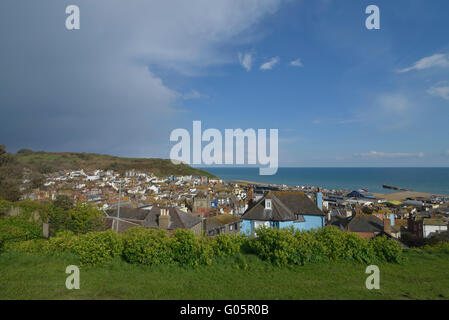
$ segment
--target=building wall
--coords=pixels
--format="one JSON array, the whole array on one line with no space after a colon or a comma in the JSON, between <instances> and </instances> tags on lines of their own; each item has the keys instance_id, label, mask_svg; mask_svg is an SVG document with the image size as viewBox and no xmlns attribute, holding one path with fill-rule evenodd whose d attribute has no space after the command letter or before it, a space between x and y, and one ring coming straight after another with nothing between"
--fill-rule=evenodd
<instances>
[{"instance_id":1,"label":"building wall","mask_svg":"<svg viewBox=\"0 0 449 320\"><path fill-rule=\"evenodd\" d=\"M428 238L432 232L441 231L447 231L447 226L442 226L428 225L424 225L423 228L424 238Z\"/></svg>"},{"instance_id":2,"label":"building wall","mask_svg":"<svg viewBox=\"0 0 449 320\"><path fill-rule=\"evenodd\" d=\"M252 220L242 220L241 227L240 231L246 235L251 235L252 231Z\"/></svg>"},{"instance_id":3,"label":"building wall","mask_svg":"<svg viewBox=\"0 0 449 320\"><path fill-rule=\"evenodd\" d=\"M318 229L323 228L325 225L325 216L305 215L303 215L305 222L301 222L299 225L299 229L301 230L305 230Z\"/></svg>"},{"instance_id":4,"label":"building wall","mask_svg":"<svg viewBox=\"0 0 449 320\"><path fill-rule=\"evenodd\" d=\"M202 223L203 222L199 223L191 228L190 230L193 231L194 234L198 235L202 235L203 231Z\"/></svg>"}]
</instances>

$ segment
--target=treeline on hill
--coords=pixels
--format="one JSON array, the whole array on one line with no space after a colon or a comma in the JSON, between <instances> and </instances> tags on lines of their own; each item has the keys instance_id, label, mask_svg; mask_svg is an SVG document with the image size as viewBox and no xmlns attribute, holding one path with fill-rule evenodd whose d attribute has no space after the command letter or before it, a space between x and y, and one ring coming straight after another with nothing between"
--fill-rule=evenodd
<instances>
[{"instance_id":1,"label":"treeline on hill","mask_svg":"<svg viewBox=\"0 0 449 320\"><path fill-rule=\"evenodd\" d=\"M37 239L42 239L42 223L48 223L50 227L50 235L55 236L58 232L65 231L69 231L75 234L83 234L94 231L105 231L105 226L103 217L104 213L91 205L84 203L75 203L68 197L64 195L58 195L56 200L45 204L29 201L10 202L4 200L0 200L0 246L7 242L19 242L24 240Z\"/></svg>"},{"instance_id":2,"label":"treeline on hill","mask_svg":"<svg viewBox=\"0 0 449 320\"><path fill-rule=\"evenodd\" d=\"M31 180L25 187L32 189L42 186L44 182L44 175L65 170L93 170L97 169L108 170L114 170L119 172L123 172L134 169L140 171L151 172L159 176L180 175L185 175L206 176L212 178L216 176L204 170L193 168L186 164L173 164L170 160L166 159L125 158L106 155L87 153L74 153L70 152L56 153L47 152L24 149L19 150L16 154L8 153L5 146L0 145L0 198L10 201L19 201L21 194L20 187L24 179Z\"/></svg>"}]
</instances>

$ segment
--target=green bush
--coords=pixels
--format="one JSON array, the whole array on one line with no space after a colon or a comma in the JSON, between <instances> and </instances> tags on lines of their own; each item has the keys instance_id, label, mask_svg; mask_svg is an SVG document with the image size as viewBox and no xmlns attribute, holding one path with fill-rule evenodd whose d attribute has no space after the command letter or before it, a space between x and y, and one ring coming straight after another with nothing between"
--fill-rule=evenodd
<instances>
[{"instance_id":1,"label":"green bush","mask_svg":"<svg viewBox=\"0 0 449 320\"><path fill-rule=\"evenodd\" d=\"M4 250L11 251L29 253L44 253L53 252L49 249L49 245L48 240L44 239L34 239L32 240L16 242L6 242L4 246Z\"/></svg>"},{"instance_id":2,"label":"green bush","mask_svg":"<svg viewBox=\"0 0 449 320\"><path fill-rule=\"evenodd\" d=\"M351 259L361 263L373 263L376 259L376 254L371 245L370 246L370 241L355 234L347 232L344 232L345 235L346 259L352 260Z\"/></svg>"},{"instance_id":3,"label":"green bush","mask_svg":"<svg viewBox=\"0 0 449 320\"><path fill-rule=\"evenodd\" d=\"M172 252L170 245L170 240L166 231L164 230L152 229L148 229L141 227L135 227L127 230L123 235L123 256L128 262L149 265L168 264L173 262Z\"/></svg>"},{"instance_id":4,"label":"green bush","mask_svg":"<svg viewBox=\"0 0 449 320\"><path fill-rule=\"evenodd\" d=\"M241 235L236 235L220 234L211 239L212 250L213 250L214 256L235 256L239 253L244 239Z\"/></svg>"},{"instance_id":5,"label":"green bush","mask_svg":"<svg viewBox=\"0 0 449 320\"><path fill-rule=\"evenodd\" d=\"M264 260L270 261L272 264L280 266L290 264L303 265L307 263L313 263L325 261L354 261L362 263L370 263L375 261L400 262L402 254L402 247L395 241L380 237L376 238L370 241L352 233L341 231L334 227L326 227L317 231L295 231L292 229L280 229L262 228L258 229L256 233L257 237L249 242L254 253Z\"/></svg>"},{"instance_id":6,"label":"green bush","mask_svg":"<svg viewBox=\"0 0 449 320\"><path fill-rule=\"evenodd\" d=\"M77 203L75 207L71 209L67 212L69 218L68 223L67 229L72 231L76 234L82 234L87 233L93 231L103 231L105 228L103 217L104 213L89 204L81 203Z\"/></svg>"},{"instance_id":7,"label":"green bush","mask_svg":"<svg viewBox=\"0 0 449 320\"><path fill-rule=\"evenodd\" d=\"M212 262L213 250L207 238L195 236L195 235L191 230L178 229L173 232L170 243L174 261L182 265L192 266L205 265L210 265Z\"/></svg>"},{"instance_id":8,"label":"green bush","mask_svg":"<svg viewBox=\"0 0 449 320\"><path fill-rule=\"evenodd\" d=\"M296 230L294 234L296 241L295 245L296 247L296 263L300 265L304 265L308 263L316 263L324 261L329 259L323 253L323 245L316 240L316 231L314 230L307 232Z\"/></svg>"},{"instance_id":9,"label":"green bush","mask_svg":"<svg viewBox=\"0 0 449 320\"><path fill-rule=\"evenodd\" d=\"M80 258L81 264L87 264L94 265L107 263L115 257L120 256L123 250L123 244L119 235L115 231L109 230L110 231L98 232L93 232L78 236L78 240L73 242L73 246L68 250L73 250Z\"/></svg>"},{"instance_id":10,"label":"green bush","mask_svg":"<svg viewBox=\"0 0 449 320\"><path fill-rule=\"evenodd\" d=\"M449 254L449 242L441 242L431 245L427 245L423 247L423 250L428 252L437 253L444 253Z\"/></svg>"},{"instance_id":11,"label":"green bush","mask_svg":"<svg viewBox=\"0 0 449 320\"><path fill-rule=\"evenodd\" d=\"M0 218L0 241L22 241L28 239L39 238L42 234L40 224L23 218L19 216L11 216L11 217Z\"/></svg>"},{"instance_id":12,"label":"green bush","mask_svg":"<svg viewBox=\"0 0 449 320\"><path fill-rule=\"evenodd\" d=\"M103 231L105 228L103 217L104 214L98 209L89 204L83 203L78 203L74 206L69 203L70 199L58 198L48 209L48 217L52 236L58 232L68 230L73 232L76 234L83 234L94 231Z\"/></svg>"},{"instance_id":13,"label":"green bush","mask_svg":"<svg viewBox=\"0 0 449 320\"><path fill-rule=\"evenodd\" d=\"M241 251L246 251L252 253L276 266L293 265L302 265L327 261L353 261L362 263L383 262L402 263L402 249L399 243L384 236L368 240L351 233L345 232L333 227L327 227L319 230L305 231L286 229L259 228L256 232L257 238L248 238L241 235L219 235L213 238L195 235L192 231L180 229L174 231L170 237L165 230L148 229L141 227L128 229L123 235L118 235L115 231L93 232L77 235L70 231L60 232L48 240L38 239L27 241L9 242L4 245L5 249L23 252L37 253L72 252L79 255L81 263L90 265L105 264L115 257L122 256L127 262L146 265L176 264L195 267L201 265L210 265L214 258L231 257L238 257ZM0 230L6 230L8 234L18 235L27 232L25 227L35 228L30 223L12 216L13 219L0 219ZM425 247L427 251L444 252L449 253L449 243L442 243L438 245Z\"/></svg>"},{"instance_id":14,"label":"green bush","mask_svg":"<svg viewBox=\"0 0 449 320\"><path fill-rule=\"evenodd\" d=\"M376 257L381 261L399 263L402 261L402 248L399 242L389 239L385 236L381 236L375 238L370 241L371 246L374 251Z\"/></svg>"},{"instance_id":15,"label":"green bush","mask_svg":"<svg viewBox=\"0 0 449 320\"><path fill-rule=\"evenodd\" d=\"M256 233L257 237L255 240L250 242L253 250L261 259L266 260L275 265L295 264L299 263L299 257L297 256L296 243L296 239L292 230L286 229L274 229L262 227L257 229Z\"/></svg>"}]
</instances>

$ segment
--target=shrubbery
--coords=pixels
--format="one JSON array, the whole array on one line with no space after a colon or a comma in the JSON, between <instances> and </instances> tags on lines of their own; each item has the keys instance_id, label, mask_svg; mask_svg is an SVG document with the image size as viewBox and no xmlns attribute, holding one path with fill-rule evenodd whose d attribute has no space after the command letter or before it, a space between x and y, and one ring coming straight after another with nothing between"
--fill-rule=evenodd
<instances>
[{"instance_id":1,"label":"shrubbery","mask_svg":"<svg viewBox=\"0 0 449 320\"><path fill-rule=\"evenodd\" d=\"M127 262L147 265L168 264L173 262L170 245L170 240L166 231L162 230L148 229L142 227L130 228L122 235L123 243L123 256Z\"/></svg>"},{"instance_id":2,"label":"shrubbery","mask_svg":"<svg viewBox=\"0 0 449 320\"><path fill-rule=\"evenodd\" d=\"M121 255L123 251L123 243L121 237L115 231L109 230L102 232L93 232L81 235L80 234L78 241L68 250L72 250L79 255L81 263L93 265L104 264L116 257Z\"/></svg>"},{"instance_id":3,"label":"shrubbery","mask_svg":"<svg viewBox=\"0 0 449 320\"><path fill-rule=\"evenodd\" d=\"M243 245L245 238L241 235L220 234L216 236L211 240L212 249L215 256L236 256L240 251L242 245Z\"/></svg>"},{"instance_id":4,"label":"shrubbery","mask_svg":"<svg viewBox=\"0 0 449 320\"><path fill-rule=\"evenodd\" d=\"M389 240L387 237L383 236L381 237L377 237L371 240L370 243L372 247L377 258L383 261L398 263L402 261L402 249L398 242Z\"/></svg>"},{"instance_id":5,"label":"shrubbery","mask_svg":"<svg viewBox=\"0 0 449 320\"><path fill-rule=\"evenodd\" d=\"M444 253L449 254L449 242L438 242L438 243L431 245L427 245L423 247L423 250L428 252L437 253Z\"/></svg>"},{"instance_id":6,"label":"shrubbery","mask_svg":"<svg viewBox=\"0 0 449 320\"><path fill-rule=\"evenodd\" d=\"M82 234L94 231L102 231L105 229L103 217L104 214L98 209L87 203L76 203L75 205L69 197L62 195L58 195L55 201L54 200L48 208L47 218L50 224L50 230L52 235L53 235L61 231L69 230L77 234Z\"/></svg>"},{"instance_id":7,"label":"shrubbery","mask_svg":"<svg viewBox=\"0 0 449 320\"><path fill-rule=\"evenodd\" d=\"M73 252L79 255L81 263L93 265L106 263L115 257L121 256L130 263L149 265L162 265L175 264L195 267L201 265L210 265L216 257L237 257L244 247L249 247L252 253L276 266L293 265L301 265L326 261L353 261L362 263L385 262L401 263L402 255L402 249L398 242L384 237L377 237L371 240L364 239L357 235L341 231L333 227L328 227L315 231L302 232L291 229L273 229L263 228L257 229L257 238L250 238L239 235L219 235L213 238L202 236L196 236L192 231L179 229L169 236L165 230L148 229L141 227L134 227L119 235L113 230L102 232L92 232L85 234L77 235L72 232L59 233L48 240L41 239L9 244L7 249L25 252L57 252L64 251Z\"/></svg>"},{"instance_id":8,"label":"shrubbery","mask_svg":"<svg viewBox=\"0 0 449 320\"><path fill-rule=\"evenodd\" d=\"M393 262L401 262L402 249L398 242L381 237L370 240L362 238L355 234L341 231L333 227L327 227L316 231L302 232L289 229L280 229L280 230L265 228L261 228L257 230L257 238L250 242L253 250L261 259L269 261L276 265L280 265L294 264L301 265L329 260L334 261L346 260L367 263L378 261Z\"/></svg>"},{"instance_id":9,"label":"shrubbery","mask_svg":"<svg viewBox=\"0 0 449 320\"><path fill-rule=\"evenodd\" d=\"M30 221L19 216L12 217L6 217L0 219L0 251L5 246L7 242L17 242L26 240L31 239L39 238L42 234L41 229L39 224L33 221Z\"/></svg>"},{"instance_id":10,"label":"shrubbery","mask_svg":"<svg viewBox=\"0 0 449 320\"><path fill-rule=\"evenodd\" d=\"M197 237L193 232L186 230L180 229L175 230L171 239L171 247L174 261L182 265L194 266L203 265L203 264L208 265L212 263L213 251L212 247L210 244L210 239L203 237Z\"/></svg>"}]
</instances>

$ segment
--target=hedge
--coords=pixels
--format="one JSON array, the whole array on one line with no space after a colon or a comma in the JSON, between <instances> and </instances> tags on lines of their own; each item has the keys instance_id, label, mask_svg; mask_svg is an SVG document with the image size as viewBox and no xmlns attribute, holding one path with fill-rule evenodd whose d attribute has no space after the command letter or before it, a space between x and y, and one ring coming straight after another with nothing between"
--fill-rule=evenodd
<instances>
[{"instance_id":1,"label":"hedge","mask_svg":"<svg viewBox=\"0 0 449 320\"><path fill-rule=\"evenodd\" d=\"M201 265L210 265L216 257L236 257L244 248L248 248L261 259L269 262L276 266L293 265L302 265L327 261L352 261L362 263L385 262L398 263L402 261L402 248L398 242L384 237L377 237L371 240L364 239L355 234L341 231L334 227L326 227L322 229L303 232L290 229L277 229L261 228L257 230L257 237L249 238L242 235L219 235L215 237L197 236L191 231L182 229L176 230L169 236L165 230L158 230L135 227L120 235L111 230L102 232L93 232L81 235L76 235L71 232L60 233L48 240L32 240L9 244L6 249L24 252L54 252L67 251L76 253L80 258L81 264L94 265L107 263L115 257L120 256L130 263L146 265L160 265L175 264L195 267Z\"/></svg>"}]
</instances>

